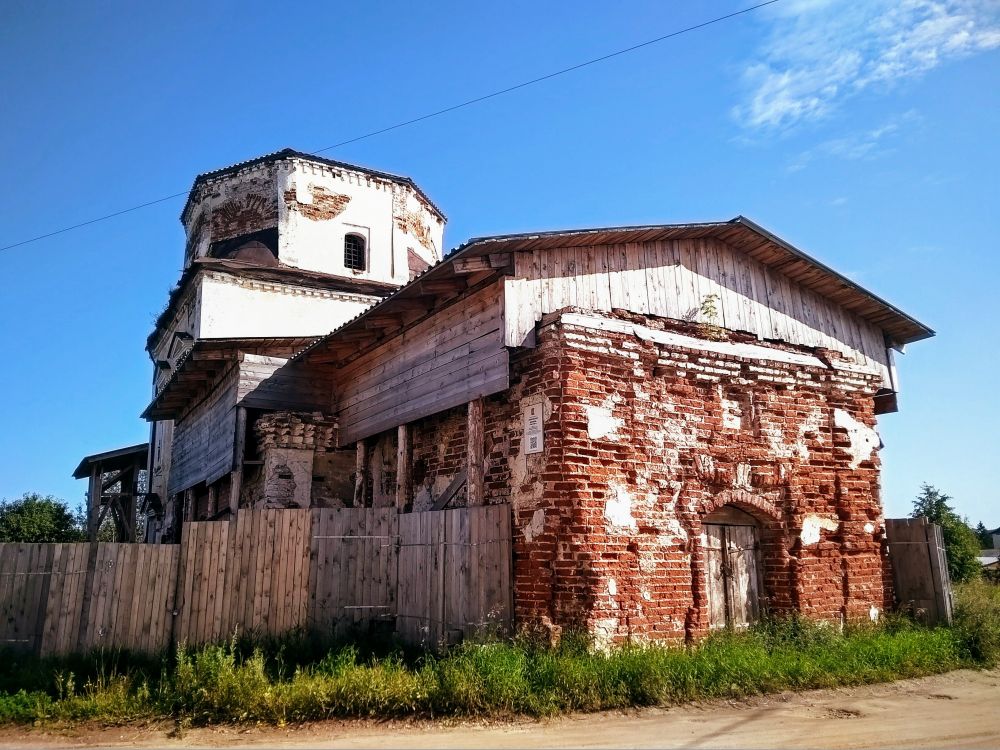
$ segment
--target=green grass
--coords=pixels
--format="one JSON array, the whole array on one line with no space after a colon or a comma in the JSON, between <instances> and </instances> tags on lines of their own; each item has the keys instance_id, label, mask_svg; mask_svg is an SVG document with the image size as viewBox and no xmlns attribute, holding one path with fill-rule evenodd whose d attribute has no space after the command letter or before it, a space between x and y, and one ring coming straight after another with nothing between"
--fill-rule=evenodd
<instances>
[{"instance_id":1,"label":"green grass","mask_svg":"<svg viewBox=\"0 0 1000 750\"><path fill-rule=\"evenodd\" d=\"M529 639L463 644L440 657L398 649L387 643L326 647L302 636L264 643L233 642L194 649L180 648L172 656L154 660L104 654L64 660L41 660L7 655L0 663L0 723L96 720L116 724L144 718L173 718L191 723L238 722L284 723L333 717L469 716L550 715L555 713L666 704L708 698L747 696L784 690L861 684L925 675L961 667L992 666L1000 659L1000 588L975 583L958 589L955 627L925 628L902 617L891 617L878 625L852 626L842 630L797 619L765 622L742 634L718 634L691 648L628 644L602 653L580 636L567 636L554 648Z\"/></svg>"}]
</instances>

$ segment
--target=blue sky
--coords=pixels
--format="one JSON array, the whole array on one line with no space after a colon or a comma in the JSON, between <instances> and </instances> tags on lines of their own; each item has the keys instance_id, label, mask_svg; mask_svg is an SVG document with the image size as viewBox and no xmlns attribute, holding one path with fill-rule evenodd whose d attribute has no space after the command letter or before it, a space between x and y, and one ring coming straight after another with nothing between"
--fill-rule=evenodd
<instances>
[{"instance_id":1,"label":"blue sky","mask_svg":"<svg viewBox=\"0 0 1000 750\"><path fill-rule=\"evenodd\" d=\"M449 216L446 246L483 234L601 225L724 219L743 213L937 329L938 338L912 345L900 362L902 412L881 418L884 500L888 516L905 515L922 481L940 486L972 520L1000 526L1000 398L997 387L997 218L1000 195L1000 4L976 0L833 2L822 0L783 0L766 8L472 107L329 152L328 156L413 176ZM1 245L187 189L196 174L283 147L312 150L745 7L732 2L293 3L64 3L9 0L0 9ZM143 342L180 271L183 244L178 199L0 254L1 371L0 498L37 490L79 502L86 488L69 475L82 455L146 440L147 427L137 416L148 400L151 373Z\"/></svg>"}]
</instances>

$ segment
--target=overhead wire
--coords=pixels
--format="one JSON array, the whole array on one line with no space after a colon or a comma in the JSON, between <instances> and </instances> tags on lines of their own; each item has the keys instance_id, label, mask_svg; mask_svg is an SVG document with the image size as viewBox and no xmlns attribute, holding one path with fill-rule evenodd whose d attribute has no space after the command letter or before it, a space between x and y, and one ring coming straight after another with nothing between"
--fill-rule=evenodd
<instances>
[{"instance_id":1,"label":"overhead wire","mask_svg":"<svg viewBox=\"0 0 1000 750\"><path fill-rule=\"evenodd\" d=\"M421 122L567 74L635 51L754 11L781 1L767 0L751 6L690 26L659 36L655 38L530 79L438 110L307 152L313 156ZM9 250L72 231L187 195L189 191L185 190L129 207L0 247L0 252Z\"/></svg>"}]
</instances>

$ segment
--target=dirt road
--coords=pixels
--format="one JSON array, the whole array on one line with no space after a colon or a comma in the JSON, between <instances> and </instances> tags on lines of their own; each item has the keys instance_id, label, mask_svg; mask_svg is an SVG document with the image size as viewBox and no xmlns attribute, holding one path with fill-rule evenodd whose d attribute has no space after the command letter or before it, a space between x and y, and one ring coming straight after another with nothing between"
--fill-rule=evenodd
<instances>
[{"instance_id":1,"label":"dirt road","mask_svg":"<svg viewBox=\"0 0 1000 750\"><path fill-rule=\"evenodd\" d=\"M82 747L86 746L348 748L388 747L409 748L565 748L576 747L819 748L938 747L961 748L1000 748L1000 670L983 672L962 671L921 679L868 687L789 693L741 702L713 702L663 709L646 709L633 712L578 715L547 721L522 721L492 724L413 722L370 723L333 721L288 728L224 728L187 730L179 738L165 725L108 729L88 727L71 730L31 729L0 729L0 747Z\"/></svg>"}]
</instances>

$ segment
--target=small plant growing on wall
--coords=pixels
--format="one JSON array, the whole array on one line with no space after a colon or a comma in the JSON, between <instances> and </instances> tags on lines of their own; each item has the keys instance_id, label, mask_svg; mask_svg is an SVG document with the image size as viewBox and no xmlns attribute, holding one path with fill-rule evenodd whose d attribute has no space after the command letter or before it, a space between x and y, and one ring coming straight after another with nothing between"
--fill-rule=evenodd
<instances>
[{"instance_id":1,"label":"small plant growing on wall","mask_svg":"<svg viewBox=\"0 0 1000 750\"><path fill-rule=\"evenodd\" d=\"M708 294L703 297L698 311L701 322L699 322L699 332L706 338L717 341L726 339L725 331L718 323L719 313L718 309L719 295L714 294Z\"/></svg>"}]
</instances>

